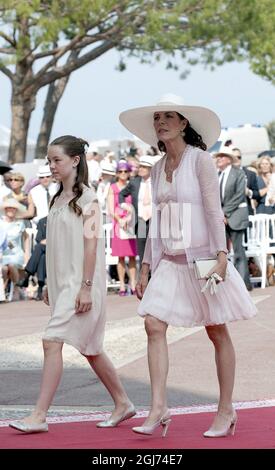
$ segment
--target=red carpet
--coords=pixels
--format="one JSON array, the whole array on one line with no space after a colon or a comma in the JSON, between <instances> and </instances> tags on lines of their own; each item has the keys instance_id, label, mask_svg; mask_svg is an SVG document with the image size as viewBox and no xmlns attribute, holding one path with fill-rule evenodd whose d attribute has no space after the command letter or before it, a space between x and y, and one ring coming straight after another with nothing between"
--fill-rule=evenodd
<instances>
[{"instance_id":1,"label":"red carpet","mask_svg":"<svg viewBox=\"0 0 275 470\"><path fill-rule=\"evenodd\" d=\"M238 410L238 421L235 436L223 438L210 439L203 438L202 434L211 424L213 417L213 413L207 412L180 414L174 415L166 438L161 438L161 428L157 430L153 436L144 436L133 433L130 427L139 425L144 421L144 417L131 419L114 429L98 429L94 421L72 422L49 424L49 433L33 434L23 434L2 424L0 428L0 449L7 449L275 449L275 406L269 407L260 407Z\"/></svg>"}]
</instances>

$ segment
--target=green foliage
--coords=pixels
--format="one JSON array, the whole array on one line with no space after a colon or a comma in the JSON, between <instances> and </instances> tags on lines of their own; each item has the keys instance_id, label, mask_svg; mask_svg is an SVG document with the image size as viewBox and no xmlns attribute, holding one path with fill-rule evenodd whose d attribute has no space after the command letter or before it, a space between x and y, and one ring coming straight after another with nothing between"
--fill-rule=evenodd
<instances>
[{"instance_id":1,"label":"green foliage","mask_svg":"<svg viewBox=\"0 0 275 470\"><path fill-rule=\"evenodd\" d=\"M31 65L36 59L36 54L56 52L56 48L61 48L74 42L69 50L79 47L84 50L84 44L98 46L107 40L113 42L113 46L120 50L124 55L122 63L126 63L127 56L135 56L140 58L142 62L151 62L159 59L160 54L168 55L169 66L179 67L172 52L179 51L184 62L193 65L199 62L212 67L234 60L248 60L253 71L274 83L275 79L275 27L275 0L185 0L171 1L149 0L51 0L47 1L37 0L0 0L0 59L3 65L16 64L28 58Z\"/></svg>"}]
</instances>

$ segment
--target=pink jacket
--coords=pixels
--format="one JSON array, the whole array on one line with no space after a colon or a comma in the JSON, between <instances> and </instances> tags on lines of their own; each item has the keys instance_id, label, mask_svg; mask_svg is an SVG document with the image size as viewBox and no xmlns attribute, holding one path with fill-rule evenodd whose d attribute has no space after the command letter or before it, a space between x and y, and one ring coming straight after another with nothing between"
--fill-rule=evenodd
<instances>
[{"instance_id":1,"label":"pink jacket","mask_svg":"<svg viewBox=\"0 0 275 470\"><path fill-rule=\"evenodd\" d=\"M190 234L190 240L184 249L186 254L189 265L192 265L194 259L216 255L217 251L227 251L226 244L224 217L221 207L217 170L209 153L198 148L188 145L184 153L176 174L176 199L178 203L182 203L185 207L183 221L187 223ZM154 272L160 261L163 255L163 247L160 234L160 201L157 200L157 192L160 174L165 164L166 157L163 157L151 170L153 208L149 234L147 238L143 262L150 264L152 272Z\"/></svg>"}]
</instances>

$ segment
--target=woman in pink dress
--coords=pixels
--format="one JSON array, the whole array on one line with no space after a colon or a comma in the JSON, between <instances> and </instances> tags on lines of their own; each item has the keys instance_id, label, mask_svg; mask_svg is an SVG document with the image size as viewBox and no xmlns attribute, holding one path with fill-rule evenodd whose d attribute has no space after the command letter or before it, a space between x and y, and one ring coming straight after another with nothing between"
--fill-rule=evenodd
<instances>
[{"instance_id":1,"label":"woman in pink dress","mask_svg":"<svg viewBox=\"0 0 275 470\"><path fill-rule=\"evenodd\" d=\"M108 197L108 205L109 213L113 221L113 231L111 243L112 251L112 255L119 257L117 268L120 285L119 295L124 296L128 294L125 288L125 257L129 257L129 272L131 293L135 295L136 273L136 263L137 249L134 228L135 225L134 220L135 215L131 205L132 201L131 195L128 195L122 208L119 203L119 192L126 187L129 179L131 169L126 160L119 160L117 167L117 181L110 186Z\"/></svg>"},{"instance_id":2,"label":"woman in pink dress","mask_svg":"<svg viewBox=\"0 0 275 470\"><path fill-rule=\"evenodd\" d=\"M145 327L148 338L148 358L152 392L152 400L150 413L142 426L133 428L134 432L151 435L158 426L162 426L164 436L171 420L170 413L167 407L166 388L168 369L168 351L166 333L168 325L190 327L203 325L215 349L215 356L220 393L217 413L209 430L204 433L204 437L219 437L234 433L237 416L232 404L235 368L235 354L226 323L235 320L252 318L256 313L256 309L239 274L227 257L225 230L221 206L217 171L210 155L206 150L215 143L220 133L220 122L218 116L209 109L193 106L185 106L180 98L173 95L165 95L157 105L129 110L120 115L121 122L131 132L147 143L160 149L164 156L154 166L151 173L152 183L153 212L139 279L136 288L140 302L138 313L145 318ZM196 278L193 265L195 259L210 257L216 259L216 264L201 281ZM152 276L148 284L148 276L150 267ZM216 285L216 279L223 281Z\"/></svg>"}]
</instances>

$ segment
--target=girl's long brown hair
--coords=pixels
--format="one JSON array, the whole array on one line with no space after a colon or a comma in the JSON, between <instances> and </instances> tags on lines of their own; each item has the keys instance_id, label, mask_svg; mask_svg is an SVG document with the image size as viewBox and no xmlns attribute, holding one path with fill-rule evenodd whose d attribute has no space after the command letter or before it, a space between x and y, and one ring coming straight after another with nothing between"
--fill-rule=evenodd
<instances>
[{"instance_id":1,"label":"girl's long brown hair","mask_svg":"<svg viewBox=\"0 0 275 470\"><path fill-rule=\"evenodd\" d=\"M80 198L83 192L83 185L89 186L88 179L88 168L86 158L86 152L85 148L89 145L85 140L70 135L67 135L56 138L48 145L50 146L57 145L62 147L64 153L70 157L80 156L80 160L77 169L77 174L72 190L75 196L70 200L69 205L77 215L81 216L82 212L81 207L77 203L78 199ZM53 197L50 204L50 209L53 205L55 200L61 193L63 189L63 185L64 184L60 183L60 187L56 194Z\"/></svg>"}]
</instances>

